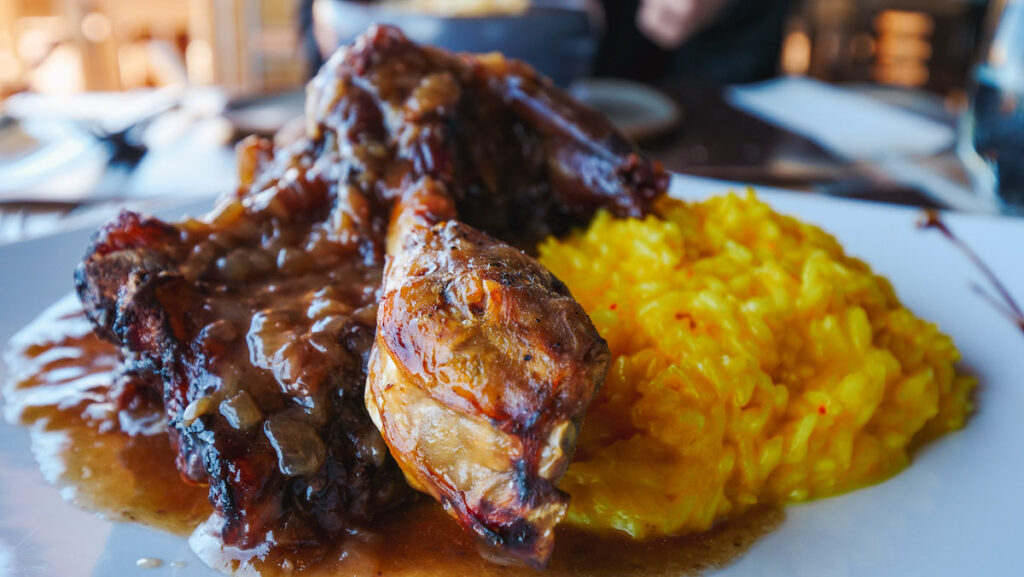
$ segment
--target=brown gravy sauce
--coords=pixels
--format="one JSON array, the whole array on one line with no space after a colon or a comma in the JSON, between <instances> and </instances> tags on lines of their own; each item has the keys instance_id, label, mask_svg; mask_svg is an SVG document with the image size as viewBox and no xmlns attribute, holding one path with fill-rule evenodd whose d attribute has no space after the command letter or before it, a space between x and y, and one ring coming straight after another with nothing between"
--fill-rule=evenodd
<instances>
[{"instance_id":1,"label":"brown gravy sauce","mask_svg":"<svg viewBox=\"0 0 1024 577\"><path fill-rule=\"evenodd\" d=\"M424 498L379 520L371 530L344 537L332 551L317 558L275 558L258 549L242 551L224 548L209 529L216 526L205 487L186 484L179 476L165 432L158 427L133 427L114 412L106 395L120 362L116 348L94 336L74 297L64 298L13 339L5 358L12 374L2 393L7 420L30 428L33 450L48 480L60 487L65 497L75 505L117 520L134 521L182 535L192 534L189 542L198 556L211 567L226 573L274 577L301 573L312 576L422 576L460 575L495 576L538 575L530 569L497 566L481 558L470 538L434 503ZM587 575L598 577L641 575L645 577L692 575L729 563L782 521L783 513L777 509L754 509L703 534L638 542L622 537L595 534L566 526L560 528L554 557L544 575L555 577Z\"/></svg>"},{"instance_id":2,"label":"brown gravy sauce","mask_svg":"<svg viewBox=\"0 0 1024 577\"><path fill-rule=\"evenodd\" d=\"M115 520L135 521L186 536L211 513L206 487L189 485L181 480L174 463L174 454L163 429L139 430L134 436L125 432L129 425L120 423L107 394L121 361L114 346L96 337L80 309L76 297L69 296L57 303L12 339L5 358L10 374L3 390L4 413L8 421L28 427L31 433L32 449L47 480L60 488L63 496L73 504Z\"/></svg>"}]
</instances>

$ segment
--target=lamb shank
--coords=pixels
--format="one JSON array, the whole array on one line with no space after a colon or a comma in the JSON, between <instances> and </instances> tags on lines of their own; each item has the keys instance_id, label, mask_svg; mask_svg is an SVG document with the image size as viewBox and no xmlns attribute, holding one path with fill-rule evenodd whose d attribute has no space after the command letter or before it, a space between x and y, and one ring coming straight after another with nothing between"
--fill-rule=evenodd
<instances>
[{"instance_id":1,"label":"lamb shank","mask_svg":"<svg viewBox=\"0 0 1024 577\"><path fill-rule=\"evenodd\" d=\"M465 529L479 538L485 556L501 563L522 563L540 568L546 565L553 548L555 526L565 515L569 497L555 488L570 462L583 413L606 375L609 358L608 346L563 283L526 254L456 220L444 187L429 178L416 183L397 205L389 235L387 264L366 393L366 406L412 486L435 497Z\"/></svg>"},{"instance_id":2,"label":"lamb shank","mask_svg":"<svg viewBox=\"0 0 1024 577\"><path fill-rule=\"evenodd\" d=\"M480 425L483 438L522 443L515 451L482 455L456 451L445 456L475 467L479 458L510 457L490 469L503 475L522 468L515 502L491 501L491 490L455 485L465 508L451 494L430 490L444 464L395 449L412 484L442 499L466 526L516 558L541 566L550 552L550 527L560 518L566 499L553 487L572 453L574 427L602 376L602 340L560 283L512 245L529 251L547 234L561 234L603 208L625 217L642 216L667 184L663 171L645 160L601 117L575 103L523 64L492 56L456 55L410 43L398 30L380 26L332 57L308 87L305 136L284 147L253 139L240 146L240 189L204 218L168 223L127 211L100 229L75 276L83 306L99 335L119 345L126 363L160 389L180 472L187 481L208 484L224 544L245 549L265 545L284 551L313 550L402 502L409 493L402 474L363 402L371 359L395 358L405 384L424 351L409 349L399 358L396 334L434 341L436 351L449 351L471 388L467 397L438 371L416 375L416 389L440 404L442 426L460 427L460 418ZM477 318L471 294L459 296L478 325L466 335L486 335L492 345L506 330L507 344L462 349L443 320L409 333L402 331L440 306L422 294L406 308L378 309L386 257L391 254L386 290L405 285L423 263L450 263L452 287L485 286L484 317ZM536 296L508 318L487 316L507 293L512 302ZM434 186L430 202L409 211L410 191ZM385 431L396 417L386 403L370 406ZM522 327L536 311L545 315L539 326ZM411 411L424 407L413 399L396 397ZM440 199L436 214L417 213ZM426 475L410 474L410 467L422 464Z\"/></svg>"}]
</instances>

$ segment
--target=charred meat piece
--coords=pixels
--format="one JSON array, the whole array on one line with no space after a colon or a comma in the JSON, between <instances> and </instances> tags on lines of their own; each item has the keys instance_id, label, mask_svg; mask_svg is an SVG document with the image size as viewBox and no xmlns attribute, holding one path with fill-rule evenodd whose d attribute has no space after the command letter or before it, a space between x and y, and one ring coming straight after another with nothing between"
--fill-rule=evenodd
<instances>
[{"instance_id":1,"label":"charred meat piece","mask_svg":"<svg viewBox=\"0 0 1024 577\"><path fill-rule=\"evenodd\" d=\"M664 173L646 162L600 117L576 104L528 68L498 57L461 57L412 44L394 29L378 29L329 61L314 86L312 104L378 101L393 168L382 194L394 202L387 244L389 257L367 390L367 405L411 485L436 497L467 530L479 536L493 559L545 566L553 547L553 528L564 516L568 498L555 488L570 461L580 420L608 368L607 346L564 285L528 256L495 238L532 250L538 239L589 218L597 208L607 208L622 216L643 216L651 199L664 191ZM311 134L331 130L328 123L309 126ZM324 84L333 72L333 87Z\"/></svg>"},{"instance_id":2,"label":"charred meat piece","mask_svg":"<svg viewBox=\"0 0 1024 577\"><path fill-rule=\"evenodd\" d=\"M240 196L225 201L208 218L170 224L126 212L100 230L77 274L77 286L85 309L100 335L121 345L137 370L157 375L181 474L191 481L209 484L212 502L223 520L223 542L246 549L272 539L273 546L298 549L324 541L399 502L408 491L376 428L368 418L362 400L368 354L373 341L377 296L381 276L383 239L372 232L380 210L372 207L374 199L324 176L337 168L338 158L314 159L307 142L294 151L279 151L276 163L259 168L260 189L244 188ZM250 162L262 154L262 144L252 144L242 152Z\"/></svg>"},{"instance_id":3,"label":"charred meat piece","mask_svg":"<svg viewBox=\"0 0 1024 577\"><path fill-rule=\"evenodd\" d=\"M343 149L376 149L388 160L369 171L380 179L382 195L393 202L408 185L427 175L443 185L454 200L460 221L532 254L543 237L566 233L572 226L587 223L595 211L604 207L621 217L643 217L654 199L665 192L668 180L660 165L641 159L635 148L604 117L581 105L524 64L496 55L460 55L414 44L395 28L380 27L369 30L352 47L337 51L311 83L307 105L307 132L315 138L337 136Z\"/></svg>"},{"instance_id":4,"label":"charred meat piece","mask_svg":"<svg viewBox=\"0 0 1024 577\"><path fill-rule=\"evenodd\" d=\"M457 217L465 225L418 239L410 259L456 265L465 282L510 281L491 295L536 293L543 302L571 301L559 283L500 240L530 252L544 235L562 233L603 207L621 216L642 216L668 183L664 171L645 161L604 119L579 106L524 65L492 55L476 57L416 46L394 28L370 29L353 47L339 50L308 87L305 137L275 150L267 141L247 141L239 151L241 187L206 217L172 224L126 212L99 231L75 277L85 311L101 336L121 346L134 371L157 376L139 382L158 383L184 477L209 485L225 544L251 548L271 538L278 548L310 548L400 502L407 486L362 403L388 242L402 235L387 235L390 219L424 217L402 205L408 191L428 182L441 188L442 205L417 208L436 212L430 223ZM517 442L577 416L588 383L524 398L515 406L489 388L506 378L498 373L475 392L488 427ZM515 260L515 267L528 272L520 282L454 254L440 235L464 233L468 251ZM510 547L531 533L512 529L513 519L487 525L498 517L471 510L484 499L465 505L482 523L465 518L474 531L488 526L494 543ZM526 336L527 346L545 350L557 344L571 348L544 361L553 370L567 369L574 353L587 363L595 361L554 334ZM523 472L538 482L537 496L554 501L560 456L551 473ZM522 558L543 560L545 545L527 544ZM522 448L516 462L536 468L530 448ZM495 338L499 322L478 330ZM494 355L513 349L491 346ZM506 514L519 505L504 503Z\"/></svg>"},{"instance_id":5,"label":"charred meat piece","mask_svg":"<svg viewBox=\"0 0 1024 577\"><path fill-rule=\"evenodd\" d=\"M561 282L528 255L452 218L443 186L427 179L415 186L397 206L389 236L389 255L366 393L367 408L413 487L434 496L465 529L480 538L485 556L500 562L523 563L540 569L547 564L554 544L554 527L565 515L569 497L555 488L571 460L582 415L606 375L609 350L584 311Z\"/></svg>"}]
</instances>

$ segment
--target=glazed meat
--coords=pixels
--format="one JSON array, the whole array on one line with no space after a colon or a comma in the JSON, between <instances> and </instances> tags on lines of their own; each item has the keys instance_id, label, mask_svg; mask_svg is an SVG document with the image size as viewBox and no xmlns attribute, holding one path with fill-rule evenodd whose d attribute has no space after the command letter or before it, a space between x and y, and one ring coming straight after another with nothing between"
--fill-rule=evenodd
<instances>
[{"instance_id":1,"label":"glazed meat","mask_svg":"<svg viewBox=\"0 0 1024 577\"><path fill-rule=\"evenodd\" d=\"M456 215L461 221L416 244L415 262L451 263L459 287L483 282L494 298L538 299L513 312L523 318L536 311L565 315L565 327L552 318L529 330L485 316L474 333L492 341L504 328L522 341L473 349L498 358L520 346L535 350L535 376L509 382L522 389L551 385L551 376L573 380L514 399L498 391L509 369L497 361L481 364L474 418L487 424L481 435L534 443L516 449L506 461L527 467L521 486L532 491L516 503L467 502L462 520L477 533L487 527L491 543L512 547L519 538L527 559L545 559L544 526L530 506L553 503L549 519L559 517L565 501L553 487L571 450L570 432L600 377L600 340L560 284L534 262L494 238L530 251L544 235L562 233L603 207L621 216L642 216L667 183L662 169L647 162L599 116L580 107L524 65L494 56L459 56L412 44L394 28L375 28L331 58L308 88L305 137L278 150L266 141L247 141L240 149L240 189L204 218L169 223L127 212L99 230L75 278L85 310L101 336L119 345L135 371L156 376L141 382L158 383L184 478L208 484L225 544L245 548L265 544L286 550L314 548L404 500L408 488L363 402L386 252L389 222L418 214L401 201L421 184L432 183L445 203L428 221L441 223ZM467 408L439 389L430 392L453 415ZM447 242L463 235L468 259L454 253ZM521 512L531 531L517 530L510 516ZM511 272L499 273L488 261L508 260ZM499 505L500 514L475 510L482 503ZM557 446L562 453L545 456L537 448ZM455 352L454 343L441 340L437 346Z\"/></svg>"},{"instance_id":2,"label":"glazed meat","mask_svg":"<svg viewBox=\"0 0 1024 577\"><path fill-rule=\"evenodd\" d=\"M121 345L137 370L158 375L172 440L177 445L179 470L190 481L209 484L211 501L222 519L221 537L226 544L248 549L266 543L285 550L305 549L368 521L377 512L397 504L408 491L362 403L366 364L373 339L377 296L382 266L363 202L371 202L353 192L328 194L315 161L302 179L229 200L207 219L170 224L127 212L101 229L78 273L78 288L84 307L100 335Z\"/></svg>"},{"instance_id":3,"label":"glazed meat","mask_svg":"<svg viewBox=\"0 0 1024 577\"><path fill-rule=\"evenodd\" d=\"M565 515L569 498L556 488L571 459L583 413L606 374L609 351L585 312L560 281L533 259L518 250L456 220L443 186L427 178L413 186L396 208L388 241L389 256L366 392L367 408L413 487L434 496L457 521L484 544L484 555L501 562L521 562L540 569L547 564L554 544L554 527Z\"/></svg>"},{"instance_id":4,"label":"glazed meat","mask_svg":"<svg viewBox=\"0 0 1024 577\"><path fill-rule=\"evenodd\" d=\"M644 160L604 117L576 102L524 64L493 54L475 56L454 54L412 43L394 28L380 27L369 30L350 48L338 50L312 82L307 103L307 132L314 138L337 139L342 150L369 150L378 154L363 165L363 178L376 178L381 196L392 204L409 185L428 175L447 189L461 221L530 253L548 235L561 235L575 225L585 224L597 209L607 209L622 217L646 216L652 201L666 190L668 178L660 166Z\"/></svg>"}]
</instances>

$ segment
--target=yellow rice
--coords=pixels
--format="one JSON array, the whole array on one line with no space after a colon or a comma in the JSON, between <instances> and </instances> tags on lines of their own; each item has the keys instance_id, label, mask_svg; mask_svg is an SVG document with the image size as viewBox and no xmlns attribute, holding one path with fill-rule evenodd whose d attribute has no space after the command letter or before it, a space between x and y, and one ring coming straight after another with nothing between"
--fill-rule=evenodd
<instances>
[{"instance_id":1,"label":"yellow rice","mask_svg":"<svg viewBox=\"0 0 1024 577\"><path fill-rule=\"evenodd\" d=\"M693 205L666 199L647 220L616 220L602 212L586 230L562 241L550 239L540 247L541 261L567 284L609 343L613 357L606 383L587 415L574 461L561 485L572 497L569 522L591 528L623 530L636 538L706 530L718 519L740 513L758 503L782 504L829 495L882 480L908 464L908 448L920 440L961 427L971 407L969 396L975 380L957 374L954 365L960 356L951 339L901 305L888 282L861 261L846 255L835 239L818 228L778 214L752 195L726 195Z\"/></svg>"}]
</instances>

